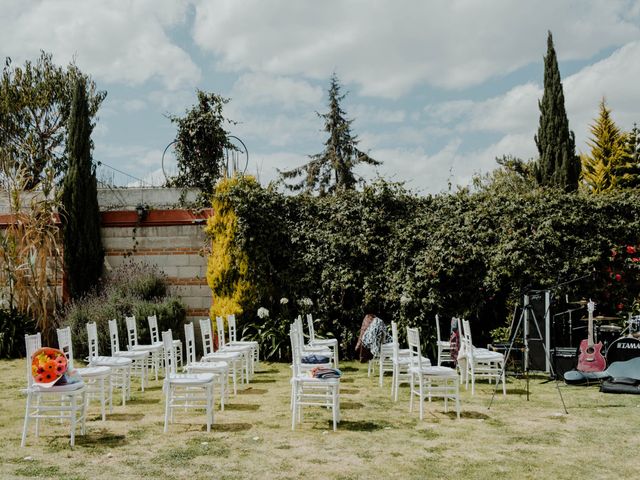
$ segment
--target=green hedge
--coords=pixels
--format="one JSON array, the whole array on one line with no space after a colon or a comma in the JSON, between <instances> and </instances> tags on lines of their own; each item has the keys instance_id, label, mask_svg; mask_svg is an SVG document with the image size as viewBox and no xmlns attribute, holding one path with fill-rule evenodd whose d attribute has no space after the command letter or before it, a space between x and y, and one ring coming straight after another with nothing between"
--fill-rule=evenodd
<instances>
[{"instance_id":1,"label":"green hedge","mask_svg":"<svg viewBox=\"0 0 640 480\"><path fill-rule=\"evenodd\" d=\"M268 325L269 331L287 332L285 327L300 310L297 306L303 297L312 298L314 315L321 320L316 330L338 337L346 355L351 356L364 313L373 312L385 320L420 326L427 341L435 337L434 315L461 315L479 322L478 343L488 340L490 330L505 323L522 291L528 288L543 288L595 271L594 275L566 287L561 294L591 296L600 299L599 311L622 303L629 306L637 294L638 283L629 276L613 294L608 269L612 245L637 245L640 238L640 194L633 190L598 196L527 187L511 188L498 184L485 186L474 192L464 190L451 194L418 197L397 185L381 181L358 192L349 192L336 196L289 196L251 182L240 182L224 194L234 207L238 220L236 244L249 256L253 282L259 287L256 302L245 306L241 320L247 333L259 338L258 331ZM261 306L270 310L269 322L257 318L256 309ZM290 299L283 312L281 297Z\"/></svg>"}]
</instances>

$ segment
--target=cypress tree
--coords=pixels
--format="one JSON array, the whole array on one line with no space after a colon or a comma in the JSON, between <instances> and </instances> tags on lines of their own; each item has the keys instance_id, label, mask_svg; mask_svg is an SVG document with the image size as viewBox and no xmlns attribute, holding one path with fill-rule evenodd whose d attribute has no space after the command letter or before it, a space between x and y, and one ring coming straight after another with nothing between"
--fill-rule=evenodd
<instances>
[{"instance_id":1,"label":"cypress tree","mask_svg":"<svg viewBox=\"0 0 640 480\"><path fill-rule=\"evenodd\" d=\"M538 133L534 138L539 152L539 159L536 166L536 178L539 185L560 187L566 191L573 191L577 189L581 167L579 158L575 153L575 138L574 133L570 131L564 103L563 89L551 32L548 31L547 53L544 59L544 91L542 99L539 103L540 117Z\"/></svg>"},{"instance_id":2,"label":"cypress tree","mask_svg":"<svg viewBox=\"0 0 640 480\"><path fill-rule=\"evenodd\" d=\"M64 210L62 218L64 237L64 264L69 294L72 299L79 298L95 286L102 272L104 257L100 234L100 216L97 198L97 182L91 152L92 148L91 135L93 127L91 123L85 82L80 79L75 83L68 126L68 141L67 145L68 167L63 183L62 201Z\"/></svg>"},{"instance_id":3,"label":"cypress tree","mask_svg":"<svg viewBox=\"0 0 640 480\"><path fill-rule=\"evenodd\" d=\"M632 129L628 134L627 133L625 147L625 158L617 172L619 176L619 182L620 186L628 188L640 188L640 131L635 123Z\"/></svg>"}]
</instances>

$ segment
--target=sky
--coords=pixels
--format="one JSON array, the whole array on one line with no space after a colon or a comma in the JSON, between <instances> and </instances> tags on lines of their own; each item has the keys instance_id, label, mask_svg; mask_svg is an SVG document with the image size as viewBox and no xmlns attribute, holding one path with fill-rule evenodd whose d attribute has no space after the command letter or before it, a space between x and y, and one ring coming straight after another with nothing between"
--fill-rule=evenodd
<instances>
[{"instance_id":1,"label":"sky","mask_svg":"<svg viewBox=\"0 0 640 480\"><path fill-rule=\"evenodd\" d=\"M425 194L447 191L450 185L468 185L473 175L489 172L497 166L494 158L509 154L528 160L537 156L534 136L537 130L548 31L552 32L563 83L570 128L575 132L578 152L588 152L589 128L598 114L598 104L604 96L617 125L629 131L640 118L640 0L323 0L0 0L0 58L11 57L15 66L37 58L41 49L53 54L54 62L64 66L72 60L107 93L93 135L95 160L148 183L161 184L165 173L176 172L170 147L163 160L163 150L175 139L176 129L166 116L182 114L196 102L196 88L230 98L223 114L238 123L227 128L248 147L248 171L265 184L278 177L278 172L306 163L308 156L322 151L326 135L317 112L326 113L330 76L335 71L347 95L342 104L364 151L383 163L378 167L357 167L356 173L370 180L378 176L403 183L414 192ZM134 179L118 173L101 173L118 184L132 183Z\"/></svg>"}]
</instances>

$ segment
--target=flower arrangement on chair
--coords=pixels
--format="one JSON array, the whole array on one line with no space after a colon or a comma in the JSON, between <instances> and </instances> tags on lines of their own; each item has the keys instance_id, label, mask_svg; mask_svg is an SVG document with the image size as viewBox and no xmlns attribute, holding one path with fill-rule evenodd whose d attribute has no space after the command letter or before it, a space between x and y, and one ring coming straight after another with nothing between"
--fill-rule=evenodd
<instances>
[{"instance_id":1,"label":"flower arrangement on chair","mask_svg":"<svg viewBox=\"0 0 640 480\"><path fill-rule=\"evenodd\" d=\"M73 383L80 381L64 353L58 349L47 347L43 347L33 353L31 365L33 379L35 383L43 387L51 387L55 385L61 385Z\"/></svg>"}]
</instances>

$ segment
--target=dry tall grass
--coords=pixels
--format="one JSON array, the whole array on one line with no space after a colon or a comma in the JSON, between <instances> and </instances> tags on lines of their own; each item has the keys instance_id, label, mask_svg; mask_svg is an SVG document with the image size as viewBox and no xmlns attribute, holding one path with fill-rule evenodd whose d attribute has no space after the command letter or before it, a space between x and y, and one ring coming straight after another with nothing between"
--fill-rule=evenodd
<instances>
[{"instance_id":1,"label":"dry tall grass","mask_svg":"<svg viewBox=\"0 0 640 480\"><path fill-rule=\"evenodd\" d=\"M531 400L526 401L524 381L510 378L507 397L497 396L491 411L487 409L493 387L481 383L475 396L463 392L461 420L444 413L441 401L428 405L425 421L419 421L417 412L409 414L407 387L402 388L399 402L391 402L389 376L383 388L366 375L366 365L345 362L341 393L342 421L336 433L332 432L330 411L308 408L303 425L294 432L290 428L288 365L262 363L251 384L240 391L223 413L216 409L215 425L208 435L204 429L204 415L192 411L178 415L168 434L162 434L163 413L160 382L155 382L143 393L136 391L127 407L116 406L105 422L99 421L99 406L91 404L87 436L78 438L75 450L68 448L68 432L58 424L46 424L38 440L31 429L25 450L19 447L25 397L18 391L24 382L25 360L0 362L3 374L0 380L0 403L3 413L0 418L1 478L97 479L102 478L236 479L243 478L276 479L479 478L634 478L637 474L635 455L640 446L639 426L640 400L638 396L600 394L596 387L561 387L570 414L564 415L555 385L535 378L531 383Z\"/></svg>"}]
</instances>

